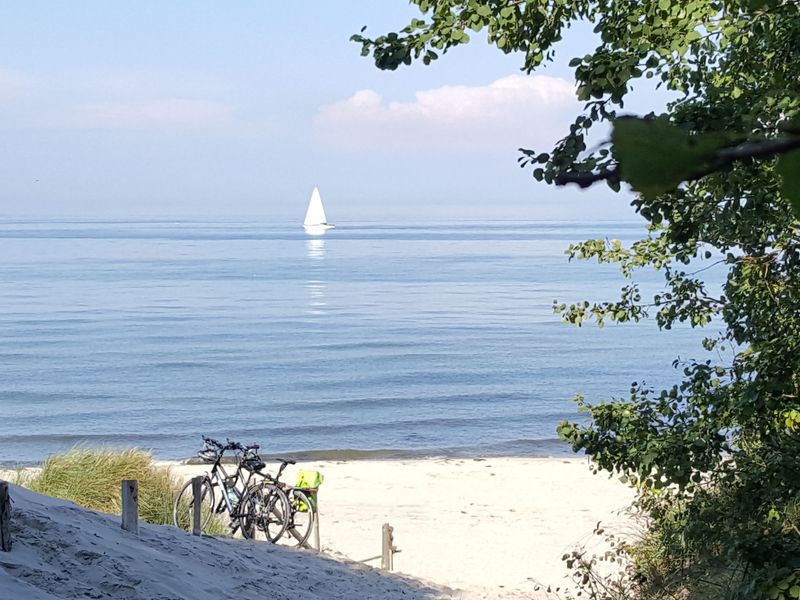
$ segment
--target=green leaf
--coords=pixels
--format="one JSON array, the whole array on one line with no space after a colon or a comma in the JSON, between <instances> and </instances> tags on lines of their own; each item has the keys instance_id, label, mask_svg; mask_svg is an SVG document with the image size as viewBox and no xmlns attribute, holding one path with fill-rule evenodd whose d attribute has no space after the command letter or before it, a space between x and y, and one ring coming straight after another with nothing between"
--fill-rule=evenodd
<instances>
[{"instance_id":1,"label":"green leaf","mask_svg":"<svg viewBox=\"0 0 800 600\"><path fill-rule=\"evenodd\" d=\"M616 118L612 136L614 156L619 164L621 176L638 192L649 198L673 190L712 158L716 150L725 145L728 138L725 134L708 134L692 136L662 117L655 119L643 119L631 117Z\"/></svg>"},{"instance_id":2,"label":"green leaf","mask_svg":"<svg viewBox=\"0 0 800 600\"><path fill-rule=\"evenodd\" d=\"M790 202L796 216L800 218L800 150L795 150L780 157L777 164L777 171L781 175L782 181L781 189L782 193Z\"/></svg>"}]
</instances>

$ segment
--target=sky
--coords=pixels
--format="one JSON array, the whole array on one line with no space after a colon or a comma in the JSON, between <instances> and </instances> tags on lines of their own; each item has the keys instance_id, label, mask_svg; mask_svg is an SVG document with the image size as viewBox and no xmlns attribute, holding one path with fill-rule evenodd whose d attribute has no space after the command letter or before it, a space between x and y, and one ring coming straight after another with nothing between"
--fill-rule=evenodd
<instances>
[{"instance_id":1,"label":"sky","mask_svg":"<svg viewBox=\"0 0 800 600\"><path fill-rule=\"evenodd\" d=\"M349 38L363 26L373 35L400 29L419 13L404 0L298 0L294 2L177 0L83 0L79 2L28 0L3 6L0 31L0 217L93 218L245 217L277 222L302 221L313 186L319 186L330 222L340 223L365 221L534 220L636 220L629 193L615 194L601 185L586 191L539 184L516 163L520 146L546 151L563 135L580 107L574 97L574 75L567 62L597 45L589 27L575 26L563 41L557 62L529 76L521 73L522 55L506 55L485 43L485 32L426 67L420 63L391 72L380 72ZM645 94L641 109L649 111L656 98Z\"/></svg>"}]
</instances>

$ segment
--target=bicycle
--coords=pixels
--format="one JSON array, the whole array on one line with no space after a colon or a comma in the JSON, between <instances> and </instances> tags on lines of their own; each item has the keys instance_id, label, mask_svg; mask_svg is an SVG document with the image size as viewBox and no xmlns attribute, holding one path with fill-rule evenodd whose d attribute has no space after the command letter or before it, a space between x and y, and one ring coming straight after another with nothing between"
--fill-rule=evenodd
<instances>
[{"instance_id":1,"label":"bicycle","mask_svg":"<svg viewBox=\"0 0 800 600\"><path fill-rule=\"evenodd\" d=\"M257 454L258 445L245 447L229 440L226 445L204 436L204 447L197 455L213 466L203 477L199 502L201 506L201 530L207 530L213 515L227 512L230 519L229 526L233 535L239 530L245 538L256 539L263 534L267 541L276 542L283 534L288 526L291 507L286 493L276 485L266 482L253 483L254 474L265 467ZM173 506L173 523L186 530L191 530L195 500L192 481L188 481L179 492ZM221 463L225 451L235 451L239 459L235 473L229 475ZM221 489L220 500L216 502L215 489Z\"/></svg>"},{"instance_id":2,"label":"bicycle","mask_svg":"<svg viewBox=\"0 0 800 600\"><path fill-rule=\"evenodd\" d=\"M304 488L293 486L281 481L280 477L287 466L296 464L295 460L281 459L271 459L282 463L274 477L270 474L259 471L260 475L279 489L285 492L289 501L290 507L289 521L286 530L294 540L297 547L305 547L318 517L316 494L318 490L314 488Z\"/></svg>"}]
</instances>

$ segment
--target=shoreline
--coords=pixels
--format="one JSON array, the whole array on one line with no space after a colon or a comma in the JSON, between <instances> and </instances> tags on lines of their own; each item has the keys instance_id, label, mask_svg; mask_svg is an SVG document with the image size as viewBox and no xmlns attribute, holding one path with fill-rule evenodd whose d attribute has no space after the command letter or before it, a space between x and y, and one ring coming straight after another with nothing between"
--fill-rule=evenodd
<instances>
[{"instance_id":1,"label":"shoreline","mask_svg":"<svg viewBox=\"0 0 800 600\"><path fill-rule=\"evenodd\" d=\"M263 445L260 450L261 455L268 458L279 457L302 461L353 461L436 460L460 459L465 460L489 458L583 458L583 454L573 452L567 443L557 438L525 440L500 444L494 444L487 447L469 447L461 446L445 448L423 448L419 449L391 448L364 449L352 448L312 449L292 451L268 451ZM60 454L76 448L123 450L133 448L137 448L151 454L154 461L162 463L191 464L202 464L195 454L182 457L160 456L151 449L133 445L118 446L114 444L79 443L51 454ZM31 460L4 460L0 454L0 470L10 470L22 468L34 468L40 466L49 456ZM542 451L511 451L496 448L501 447L524 446ZM226 462L234 462L232 457L229 461L226 456Z\"/></svg>"}]
</instances>

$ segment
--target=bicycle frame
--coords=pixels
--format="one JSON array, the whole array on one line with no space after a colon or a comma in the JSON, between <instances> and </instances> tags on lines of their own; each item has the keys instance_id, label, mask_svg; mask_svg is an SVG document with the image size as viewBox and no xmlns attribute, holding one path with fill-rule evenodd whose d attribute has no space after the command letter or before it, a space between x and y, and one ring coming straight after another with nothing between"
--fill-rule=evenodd
<instances>
[{"instance_id":1,"label":"bicycle frame","mask_svg":"<svg viewBox=\"0 0 800 600\"><path fill-rule=\"evenodd\" d=\"M220 453L207 476L211 486L221 490L221 496L220 500L214 508L214 513L220 513L226 510L230 516L231 522L231 527L234 532L238 529L239 525L236 519L240 516L237 511L238 503L234 507L227 493L228 489L233 489L239 501L250 485L253 478L253 472L242 467L241 461L239 462L233 475L229 475L221 461L224 453ZM243 470L248 472L246 479L243 475ZM227 484L232 481L231 485ZM241 490L239 487L241 483Z\"/></svg>"}]
</instances>

